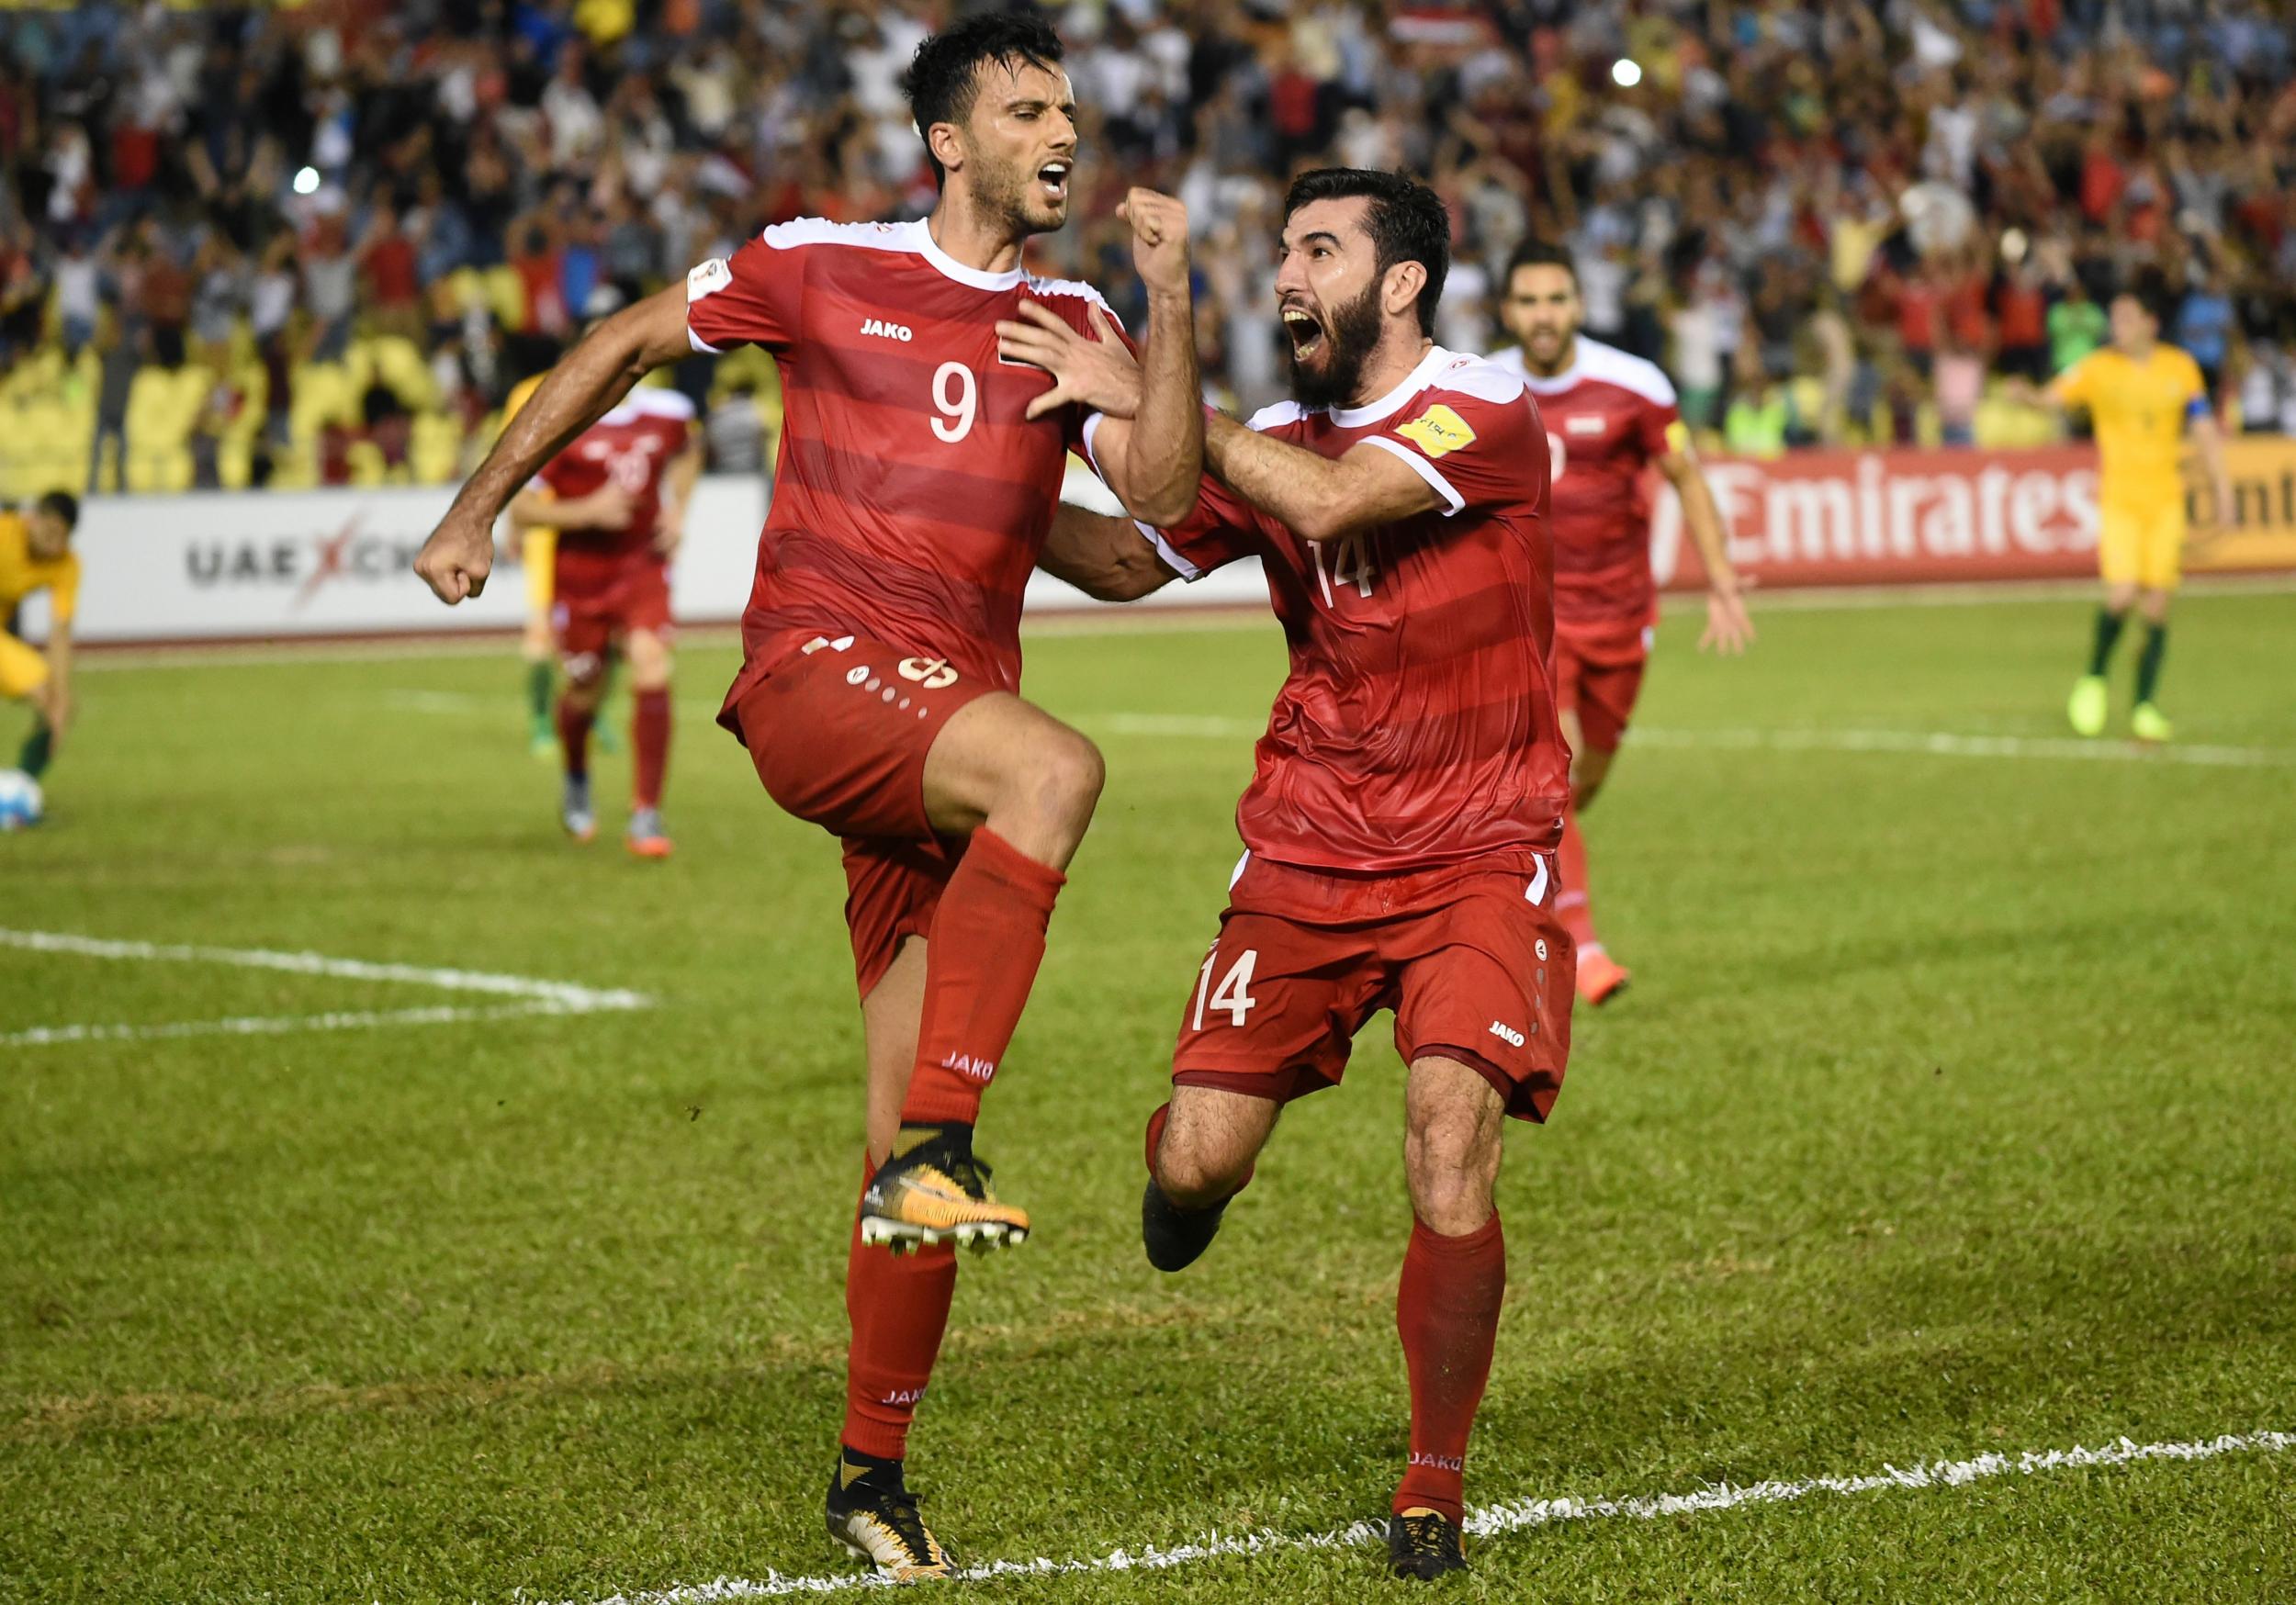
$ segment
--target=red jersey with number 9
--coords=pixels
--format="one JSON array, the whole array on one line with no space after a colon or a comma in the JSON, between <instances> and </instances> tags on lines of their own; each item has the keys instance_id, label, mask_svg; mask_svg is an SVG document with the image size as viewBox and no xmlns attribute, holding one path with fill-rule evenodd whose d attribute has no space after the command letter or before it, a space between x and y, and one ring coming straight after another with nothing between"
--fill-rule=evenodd
<instances>
[{"instance_id":1,"label":"red jersey with number 9","mask_svg":"<svg viewBox=\"0 0 2296 1605\"><path fill-rule=\"evenodd\" d=\"M704 262L688 275L688 330L694 350L711 354L750 342L779 357L785 416L771 501L744 623L745 662L726 707L816 635L862 634L1009 690L1018 688L1022 595L1052 522L1068 453L1080 440L1086 415L1072 406L1030 421L1024 410L1053 383L1041 369L1001 360L994 325L1033 298L1087 335L1100 296L1083 283L965 267L939 250L926 222L843 224L806 219L772 227L729 259Z\"/></svg>"},{"instance_id":2,"label":"red jersey with number 9","mask_svg":"<svg viewBox=\"0 0 2296 1605\"><path fill-rule=\"evenodd\" d=\"M1569 754L1559 731L1551 668L1553 559L1548 527L1548 475L1542 421L1520 377L1480 358L1435 347L1391 393L1361 408L1311 410L1284 402L1253 417L1252 429L1332 458L1365 444L1401 458L1440 497L1435 511L1330 543L1304 540L1208 477L1191 517L1167 532L1148 531L1168 565L1190 580L1235 557L1258 555L1290 647L1290 670L1255 752L1255 777L1237 807L1238 831L1254 855L1307 868L1389 872L1458 863L1513 849L1546 850L1556 843L1569 791Z\"/></svg>"}]
</instances>

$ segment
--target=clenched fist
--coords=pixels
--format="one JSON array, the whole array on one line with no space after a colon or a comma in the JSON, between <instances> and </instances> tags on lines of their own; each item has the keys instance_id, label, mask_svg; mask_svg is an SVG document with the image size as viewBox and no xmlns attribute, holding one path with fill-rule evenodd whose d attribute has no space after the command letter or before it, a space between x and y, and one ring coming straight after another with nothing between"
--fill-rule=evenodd
<instances>
[{"instance_id":1,"label":"clenched fist","mask_svg":"<svg viewBox=\"0 0 2296 1605\"><path fill-rule=\"evenodd\" d=\"M1134 187L1117 209L1118 216L1132 225L1135 268L1152 295L1184 295L1189 288L1187 215L1185 205L1176 197L1149 189Z\"/></svg>"},{"instance_id":2,"label":"clenched fist","mask_svg":"<svg viewBox=\"0 0 2296 1605\"><path fill-rule=\"evenodd\" d=\"M481 595L493 561L492 519L481 519L458 505L453 508L425 542L414 563L415 570L443 601L450 605Z\"/></svg>"}]
</instances>

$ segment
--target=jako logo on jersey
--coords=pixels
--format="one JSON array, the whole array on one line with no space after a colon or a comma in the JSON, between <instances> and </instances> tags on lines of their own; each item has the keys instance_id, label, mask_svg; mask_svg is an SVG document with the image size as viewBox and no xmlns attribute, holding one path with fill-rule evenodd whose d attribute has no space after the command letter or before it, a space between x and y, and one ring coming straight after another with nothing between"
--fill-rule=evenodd
<instances>
[{"instance_id":1,"label":"jako logo on jersey","mask_svg":"<svg viewBox=\"0 0 2296 1605\"><path fill-rule=\"evenodd\" d=\"M897 667L902 678L919 683L925 690L940 690L952 684L959 679L958 673L945 660L935 658L911 657L903 660Z\"/></svg>"},{"instance_id":2,"label":"jako logo on jersey","mask_svg":"<svg viewBox=\"0 0 2296 1605\"><path fill-rule=\"evenodd\" d=\"M943 1059L942 1067L952 1070L985 1085L992 1080L996 1069L996 1062L953 1051Z\"/></svg>"},{"instance_id":3,"label":"jako logo on jersey","mask_svg":"<svg viewBox=\"0 0 2296 1605\"><path fill-rule=\"evenodd\" d=\"M1448 406L1438 403L1431 406L1416 418L1398 428L1397 433L1419 445L1429 458L1439 458L1471 443L1477 439L1475 432L1463 418Z\"/></svg>"},{"instance_id":4,"label":"jako logo on jersey","mask_svg":"<svg viewBox=\"0 0 2296 1605\"><path fill-rule=\"evenodd\" d=\"M1517 1048L1523 1047L1525 1042L1525 1035L1494 1019L1489 1029L1489 1034L1501 1038Z\"/></svg>"},{"instance_id":5,"label":"jako logo on jersey","mask_svg":"<svg viewBox=\"0 0 2296 1605\"><path fill-rule=\"evenodd\" d=\"M876 335L904 342L910 342L913 339L913 331L908 326L872 318L863 320L860 331L865 335Z\"/></svg>"},{"instance_id":6,"label":"jako logo on jersey","mask_svg":"<svg viewBox=\"0 0 2296 1605\"><path fill-rule=\"evenodd\" d=\"M1408 1464L1412 1466L1424 1466L1455 1472L1463 1472L1463 1457L1440 1455L1413 1451L1409 1456Z\"/></svg>"}]
</instances>

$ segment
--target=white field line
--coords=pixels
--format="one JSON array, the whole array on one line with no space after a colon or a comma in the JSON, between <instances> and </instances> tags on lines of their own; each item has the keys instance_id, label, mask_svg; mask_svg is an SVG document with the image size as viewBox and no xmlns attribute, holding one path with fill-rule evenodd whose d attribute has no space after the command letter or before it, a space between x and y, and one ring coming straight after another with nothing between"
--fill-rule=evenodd
<instances>
[{"instance_id":1,"label":"white field line","mask_svg":"<svg viewBox=\"0 0 2296 1605\"><path fill-rule=\"evenodd\" d=\"M95 1040L154 1039L217 1034L264 1034L438 1023L535 1015L566 1015L648 1008L653 1001L643 993L508 974L343 959L312 953L113 940L64 933L0 928L0 947L103 960L198 964L275 971L360 982L411 984L516 1000L485 1007L442 1005L380 1011L330 1012L306 1016L247 1016L150 1025L65 1025L27 1028L0 1036L0 1046L40 1046Z\"/></svg>"},{"instance_id":2,"label":"white field line","mask_svg":"<svg viewBox=\"0 0 2296 1605\"><path fill-rule=\"evenodd\" d=\"M1715 1485L1686 1493L1604 1498L1526 1498L1469 1510L1466 1532L1484 1539L1570 1521L1660 1520L1755 1505L1786 1504L1819 1495L1851 1496L1883 1491L1956 1488L1989 1479L2152 1462L2194 1462L2237 1454L2285 1453L2296 1447L2296 1434L2267 1431L2194 1441L2138 1443L2124 1437L2109 1445L2004 1454L1991 1452L1963 1461L1941 1461L1864 1475ZM1287 1533L1266 1529L1223 1535L1217 1532L1167 1548L1151 1544L1090 1557L995 1562L962 1569L961 1580L1165 1570L1220 1558L1358 1548L1385 1542L1384 1522L1359 1521L1319 1533ZM891 1585L872 1573L792 1577L770 1572L761 1579L721 1577L713 1582L616 1596L590 1605L706 1605L719 1601L837 1593Z\"/></svg>"},{"instance_id":3,"label":"white field line","mask_svg":"<svg viewBox=\"0 0 2296 1605\"><path fill-rule=\"evenodd\" d=\"M2181 744L2149 746L2117 741L1884 730L1721 728L1693 730L1638 727L1629 730L1628 742L1672 747L1912 754L1964 758L2188 764L2206 767L2275 768L2296 765L2296 749Z\"/></svg>"},{"instance_id":4,"label":"white field line","mask_svg":"<svg viewBox=\"0 0 2296 1605\"><path fill-rule=\"evenodd\" d=\"M34 1027L0 1035L0 1048L50 1046L98 1041L169 1040L216 1035L282 1035L310 1031L366 1029L404 1025L430 1025L580 1013L551 1004L533 1003L486 1007L445 1005L378 1011L332 1012L308 1016L238 1016L151 1025L84 1024Z\"/></svg>"}]
</instances>

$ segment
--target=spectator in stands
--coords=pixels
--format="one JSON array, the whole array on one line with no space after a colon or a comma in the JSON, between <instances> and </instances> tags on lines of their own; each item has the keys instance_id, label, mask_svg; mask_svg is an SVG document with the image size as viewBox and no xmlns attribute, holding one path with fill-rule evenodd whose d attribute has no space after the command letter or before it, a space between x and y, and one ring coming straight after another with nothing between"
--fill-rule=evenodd
<instances>
[{"instance_id":1,"label":"spectator in stands","mask_svg":"<svg viewBox=\"0 0 2296 1605\"><path fill-rule=\"evenodd\" d=\"M737 380L706 416L704 430L709 466L715 472L749 474L760 472L765 468L763 427L758 410L755 386L747 380Z\"/></svg>"}]
</instances>

